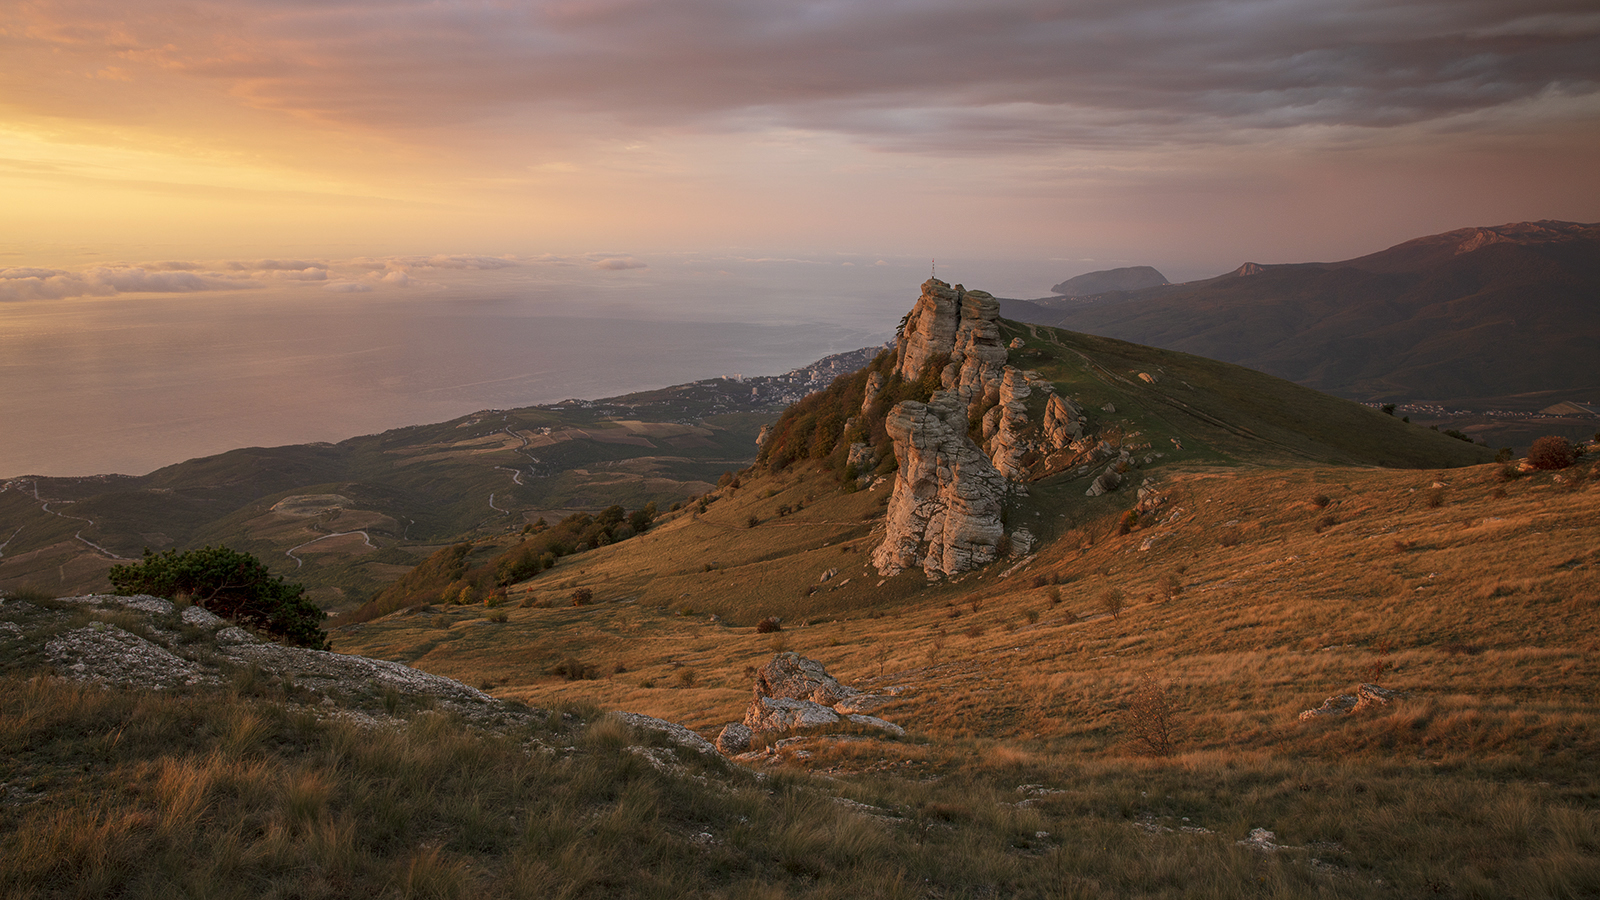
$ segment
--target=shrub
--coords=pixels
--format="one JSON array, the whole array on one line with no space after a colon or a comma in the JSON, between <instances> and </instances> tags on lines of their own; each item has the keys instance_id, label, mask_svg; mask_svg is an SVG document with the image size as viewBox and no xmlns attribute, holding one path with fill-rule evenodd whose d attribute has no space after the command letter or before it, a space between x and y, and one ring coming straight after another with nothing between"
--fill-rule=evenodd
<instances>
[{"instance_id":1,"label":"shrub","mask_svg":"<svg viewBox=\"0 0 1600 900\"><path fill-rule=\"evenodd\" d=\"M107 577L119 595L149 594L175 600L180 594L220 616L260 628L291 643L319 649L327 648L327 635L321 626L327 615L306 597L304 585L287 583L281 576L273 576L257 557L223 546L205 548L181 553L171 549L157 555L147 548L141 562L112 566Z\"/></svg>"},{"instance_id":2,"label":"shrub","mask_svg":"<svg viewBox=\"0 0 1600 900\"><path fill-rule=\"evenodd\" d=\"M559 661L547 670L548 674L562 677L569 681L583 680L593 677L593 670L580 660L572 656L568 656Z\"/></svg>"},{"instance_id":3,"label":"shrub","mask_svg":"<svg viewBox=\"0 0 1600 900\"><path fill-rule=\"evenodd\" d=\"M593 599L593 590L586 588L577 588L570 596L572 606L581 606L589 604Z\"/></svg>"},{"instance_id":4,"label":"shrub","mask_svg":"<svg viewBox=\"0 0 1600 900\"><path fill-rule=\"evenodd\" d=\"M782 629L779 618L775 616L770 616L761 620L756 624L755 629L757 633L772 633L781 631Z\"/></svg>"},{"instance_id":5,"label":"shrub","mask_svg":"<svg viewBox=\"0 0 1600 900\"><path fill-rule=\"evenodd\" d=\"M746 519L746 528L755 528L761 524L761 519L753 514Z\"/></svg>"},{"instance_id":6,"label":"shrub","mask_svg":"<svg viewBox=\"0 0 1600 900\"><path fill-rule=\"evenodd\" d=\"M1138 750L1152 756L1166 757L1172 755L1175 739L1174 706L1167 688L1148 677L1141 681L1131 701L1125 711L1125 722L1131 741Z\"/></svg>"},{"instance_id":7,"label":"shrub","mask_svg":"<svg viewBox=\"0 0 1600 900\"><path fill-rule=\"evenodd\" d=\"M1318 494L1313 499L1313 504L1319 508L1326 508L1331 502L1331 498L1324 494Z\"/></svg>"},{"instance_id":8,"label":"shrub","mask_svg":"<svg viewBox=\"0 0 1600 900\"><path fill-rule=\"evenodd\" d=\"M1118 587L1108 587L1099 595L1099 602L1101 609L1110 614L1115 618L1119 618L1126 605L1126 594Z\"/></svg>"},{"instance_id":9,"label":"shrub","mask_svg":"<svg viewBox=\"0 0 1600 900\"><path fill-rule=\"evenodd\" d=\"M1538 438L1529 450L1528 461L1533 468L1541 470L1556 470L1568 467L1576 460L1576 450L1566 438L1553 435Z\"/></svg>"}]
</instances>

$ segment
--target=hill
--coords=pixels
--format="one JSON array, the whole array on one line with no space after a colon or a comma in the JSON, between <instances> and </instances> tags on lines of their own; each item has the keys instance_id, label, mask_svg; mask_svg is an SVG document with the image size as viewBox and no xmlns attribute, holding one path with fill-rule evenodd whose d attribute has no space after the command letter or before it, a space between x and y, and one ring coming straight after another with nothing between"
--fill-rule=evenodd
<instances>
[{"instance_id":1,"label":"hill","mask_svg":"<svg viewBox=\"0 0 1600 900\"><path fill-rule=\"evenodd\" d=\"M1367 256L1340 262L1269 265L1246 263L1233 273L1204 281L1151 288L1060 309L1008 302L1005 314L1031 321L1177 350L1244 365L1325 392L1362 401L1428 405L1439 410L1426 420L1525 447L1532 432L1514 422L1560 400L1588 401L1600 393L1600 250L1600 225L1548 221L1466 229L1416 239ZM1538 423L1532 431L1565 431L1573 438L1590 436L1600 421ZM1498 419L1482 419L1491 410L1502 411Z\"/></svg>"},{"instance_id":2,"label":"hill","mask_svg":"<svg viewBox=\"0 0 1600 900\"><path fill-rule=\"evenodd\" d=\"M1073 277L1052 287L1053 294L1073 298L1084 297L1114 291L1131 291L1168 284L1167 278L1151 266L1136 266L1090 272Z\"/></svg>"},{"instance_id":3,"label":"hill","mask_svg":"<svg viewBox=\"0 0 1600 900\"><path fill-rule=\"evenodd\" d=\"M138 557L143 549L191 548L220 543L255 554L294 581L306 583L318 604L335 611L357 606L439 548L473 536L519 530L527 523L620 505L634 511L654 502L661 508L705 492L726 470L742 468L754 458L758 432L793 401L870 360L875 348L830 357L782 376L711 380L595 401L576 400L511 410L487 410L441 423L402 428L328 444L242 449L168 466L144 476L105 475L83 478L16 477L0 483L0 587L32 587L67 594L106 589L105 571L120 559Z\"/></svg>"},{"instance_id":4,"label":"hill","mask_svg":"<svg viewBox=\"0 0 1600 900\"><path fill-rule=\"evenodd\" d=\"M253 894L491 896L1286 896L1586 896L1600 890L1600 678L1593 627L1600 587L1600 469L1592 455L1559 472L1477 463L1485 449L1262 375L1176 353L994 319L988 295L930 282L892 352L793 407L768 432L759 463L631 537L569 555L486 603L430 598L333 630L338 654L279 653L191 612L134 599L13 597L0 604L0 891L46 895L206 893L220 883ZM964 568L879 565L897 496L920 489L917 441L961 485L1003 471L999 557ZM702 743L747 708L779 654L797 651L883 702L872 711L904 732L843 724L758 733L752 750L724 759ZM171 656L163 682L109 678L97 660L154 657L138 640ZM463 573L471 572L518 535L492 535L465 546Z\"/></svg>"},{"instance_id":5,"label":"hill","mask_svg":"<svg viewBox=\"0 0 1600 900\"><path fill-rule=\"evenodd\" d=\"M1167 455L1130 466L1125 486L1088 497L1091 475L1042 471L1005 503L1005 531L1031 530L1035 544L955 575L906 568L885 576L875 559L901 472L838 467L823 422L871 447L874 428L830 413L861 409L868 387L916 394L916 383L897 384L886 358L791 412L770 434L763 463L635 538L562 560L491 607L425 602L334 631L335 645L476 683L496 696L544 706L588 701L681 722L709 739L749 704L752 673L780 650L815 658L848 683L894 699L873 712L907 729L903 739L832 726L769 739L753 764L770 771L823 773L881 810L920 796L917 815L963 827L993 817L997 803L1038 815L1013 847L1104 893L1184 896L1202 882L1228 897L1267 877L1287 896L1470 895L1579 896L1600 886L1600 812L1590 759L1600 748L1600 671L1590 664L1600 573L1599 469L1592 456L1565 472L1526 473L1515 465L1391 468L1373 466L1373 452L1482 454L1482 449L1255 373L1232 389L1235 368L1178 354L1001 321L998 343L1088 410L1091 391L1117 409L1090 422L1097 435L1139 434L1166 439ZM1130 850L1125 876L1108 875L1103 856L1059 835L1118 824L1104 839ZM1030 861L998 893L1045 897ZM1186 873L1170 883L1134 858L1171 861ZM1381 440L1351 435L1352 428L1382 426Z\"/></svg>"}]
</instances>

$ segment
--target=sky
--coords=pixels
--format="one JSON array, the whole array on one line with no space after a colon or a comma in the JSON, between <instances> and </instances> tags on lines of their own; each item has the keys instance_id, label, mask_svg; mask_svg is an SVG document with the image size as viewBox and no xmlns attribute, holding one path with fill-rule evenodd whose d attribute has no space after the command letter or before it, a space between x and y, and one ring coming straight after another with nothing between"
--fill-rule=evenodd
<instances>
[{"instance_id":1,"label":"sky","mask_svg":"<svg viewBox=\"0 0 1600 900\"><path fill-rule=\"evenodd\" d=\"M1344 259L1440 230L1532 219L1600 220L1600 11L1591 0L968 0L139 0L0 0L0 267L13 270L9 300L224 287L228 276L262 281L316 277L317 260L405 257L576 258L617 271L709 256L926 268L928 258L968 261L976 272L1023 266L1040 285L1113 265L1153 264L1175 281L1218 274L1242 263ZM289 263L227 270L215 260Z\"/></svg>"}]
</instances>

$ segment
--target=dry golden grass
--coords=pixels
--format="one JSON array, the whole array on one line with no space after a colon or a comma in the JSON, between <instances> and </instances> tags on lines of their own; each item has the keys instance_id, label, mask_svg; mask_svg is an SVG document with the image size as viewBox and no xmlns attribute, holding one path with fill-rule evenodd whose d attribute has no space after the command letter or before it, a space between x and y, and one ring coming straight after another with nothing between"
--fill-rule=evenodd
<instances>
[{"instance_id":1,"label":"dry golden grass","mask_svg":"<svg viewBox=\"0 0 1600 900\"><path fill-rule=\"evenodd\" d=\"M1536 718L1572 752L1600 749L1592 717L1600 687L1594 626L1600 600L1600 499L1594 479L1575 492L1544 474L1502 485L1488 466L1446 471L1327 469L1189 472L1163 478L1168 498L1155 527L1116 535L1117 503L1078 502L1056 513L1061 539L1008 577L1004 563L936 585L914 572L884 581L867 569L868 523L888 485L854 494L831 494L818 474L749 481L697 518L685 514L640 538L570 560L512 594L557 602L577 584L593 587L592 607L512 608L506 625L487 624L478 608L395 616L335 636L340 649L396 658L538 705L576 697L677 720L708 734L739 717L749 694L746 667L760 664L781 646L820 659L849 684L908 689L884 714L926 736L1012 738L1079 753L1122 754L1117 721L1137 682L1152 676L1170 685L1181 715L1180 751L1249 748L1319 752L1322 746L1384 744L1377 721L1333 729L1349 739L1318 737L1294 715L1365 680L1412 693L1390 716L1417 716L1444 696L1475 705L1479 731L1464 737L1461 724L1400 727L1417 754L1521 750L1528 730L1505 719L1512 709ZM584 661L602 677L572 682L544 674L568 654ZM768 508L808 497L804 511L777 520ZM758 635L753 627L768 614L784 620L780 635ZM1120 616L1107 615L1102 598L1117 591L1126 598ZM770 522L749 530L738 524L753 513Z\"/></svg>"},{"instance_id":2,"label":"dry golden grass","mask_svg":"<svg viewBox=\"0 0 1600 900\"><path fill-rule=\"evenodd\" d=\"M885 580L862 572L872 541L857 520L876 509L877 492L832 496L793 475L773 485L752 479L697 520L684 516L637 540L574 560L521 588L539 597L591 584L599 602L583 609L516 608L505 626L468 622L482 612L456 611L447 636L420 615L396 615L334 638L341 648L394 656L538 705L586 700L681 721L708 736L743 713L753 667L784 647L821 660L844 681L868 689L905 689L881 714L911 730L903 741L827 733L784 745L773 764L845 778L854 799L908 809L913 835L932 835L953 824L1051 860L1062 893L1237 897L1242 887L1282 895L1593 896L1600 892L1600 781L1592 764L1600 750L1600 479L1536 475L1503 482L1495 465L1458 470L1292 469L1195 470L1161 476L1167 498L1153 527L1116 534L1126 497L1088 501L1064 491L1037 490L1021 514L1052 543L1025 565L1002 564L933 585L916 572ZM1165 686L1171 705L1171 757L1144 756L1127 713L1147 678ZM1298 713L1371 681L1406 693L1391 707L1301 724ZM806 531L739 527L743 518L809 489ZM540 674L556 654L577 654L608 675L571 683ZM1275 830L1288 849L1266 857L1233 844L1256 826ZM1012 787L1032 784L1049 789L1019 811ZM1099 600L1109 589L1123 592L1126 608L1113 618ZM769 614L783 618L784 632L757 635L754 624ZM1042 845L1079 848L1071 865ZM1115 862L1083 846L1122 846ZM688 687L673 677L684 667L697 673ZM1149 832L1128 843L1133 823Z\"/></svg>"}]
</instances>

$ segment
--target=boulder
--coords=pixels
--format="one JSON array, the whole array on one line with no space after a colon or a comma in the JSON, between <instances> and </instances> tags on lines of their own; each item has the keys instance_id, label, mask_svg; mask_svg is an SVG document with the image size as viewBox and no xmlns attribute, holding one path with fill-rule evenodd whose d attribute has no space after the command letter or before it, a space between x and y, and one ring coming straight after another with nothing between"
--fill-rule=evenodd
<instances>
[{"instance_id":1,"label":"boulder","mask_svg":"<svg viewBox=\"0 0 1600 900\"><path fill-rule=\"evenodd\" d=\"M844 685L827 673L823 664L791 652L786 652L777 655L757 672L754 687L756 697L775 697L809 701L830 707L841 701L859 694L858 690Z\"/></svg>"},{"instance_id":2,"label":"boulder","mask_svg":"<svg viewBox=\"0 0 1600 900\"><path fill-rule=\"evenodd\" d=\"M1384 688L1378 685L1363 683L1358 686L1356 693L1330 696L1317 708L1304 711L1298 715L1298 721L1305 722L1320 718L1344 716L1370 709L1389 705L1402 695L1400 692Z\"/></svg>"},{"instance_id":3,"label":"boulder","mask_svg":"<svg viewBox=\"0 0 1600 900\"><path fill-rule=\"evenodd\" d=\"M902 734L900 727L864 713L888 702L887 698L865 693L841 683L827 672L820 662L788 652L776 656L758 671L753 688L753 694L742 723L727 726L718 740L719 749L726 742L730 748L742 742L747 750L751 733L767 731L784 731L839 723L844 720ZM744 751L723 749L731 755Z\"/></svg>"},{"instance_id":4,"label":"boulder","mask_svg":"<svg viewBox=\"0 0 1600 900\"><path fill-rule=\"evenodd\" d=\"M1050 397L1046 405L1043 429L1046 440L1053 449L1065 449L1084 438L1084 419L1082 410L1075 404L1063 397L1058 395Z\"/></svg>"},{"instance_id":5,"label":"boulder","mask_svg":"<svg viewBox=\"0 0 1600 900\"><path fill-rule=\"evenodd\" d=\"M828 707L811 701L786 698L755 697L747 709L743 724L753 731L791 730L804 727L813 727L834 724L840 721L840 716Z\"/></svg>"},{"instance_id":6,"label":"boulder","mask_svg":"<svg viewBox=\"0 0 1600 900\"><path fill-rule=\"evenodd\" d=\"M716 749L726 755L731 756L748 751L751 747L753 732L749 727L741 723L729 723L720 732L715 743Z\"/></svg>"},{"instance_id":7,"label":"boulder","mask_svg":"<svg viewBox=\"0 0 1600 900\"><path fill-rule=\"evenodd\" d=\"M867 377L863 402L861 409L862 414L868 413L882 389L885 382L884 376L877 372L871 372Z\"/></svg>"},{"instance_id":8,"label":"boulder","mask_svg":"<svg viewBox=\"0 0 1600 900\"><path fill-rule=\"evenodd\" d=\"M1085 493L1090 497L1097 497L1114 490L1121 484L1122 477L1114 465L1108 467L1098 476Z\"/></svg>"}]
</instances>

